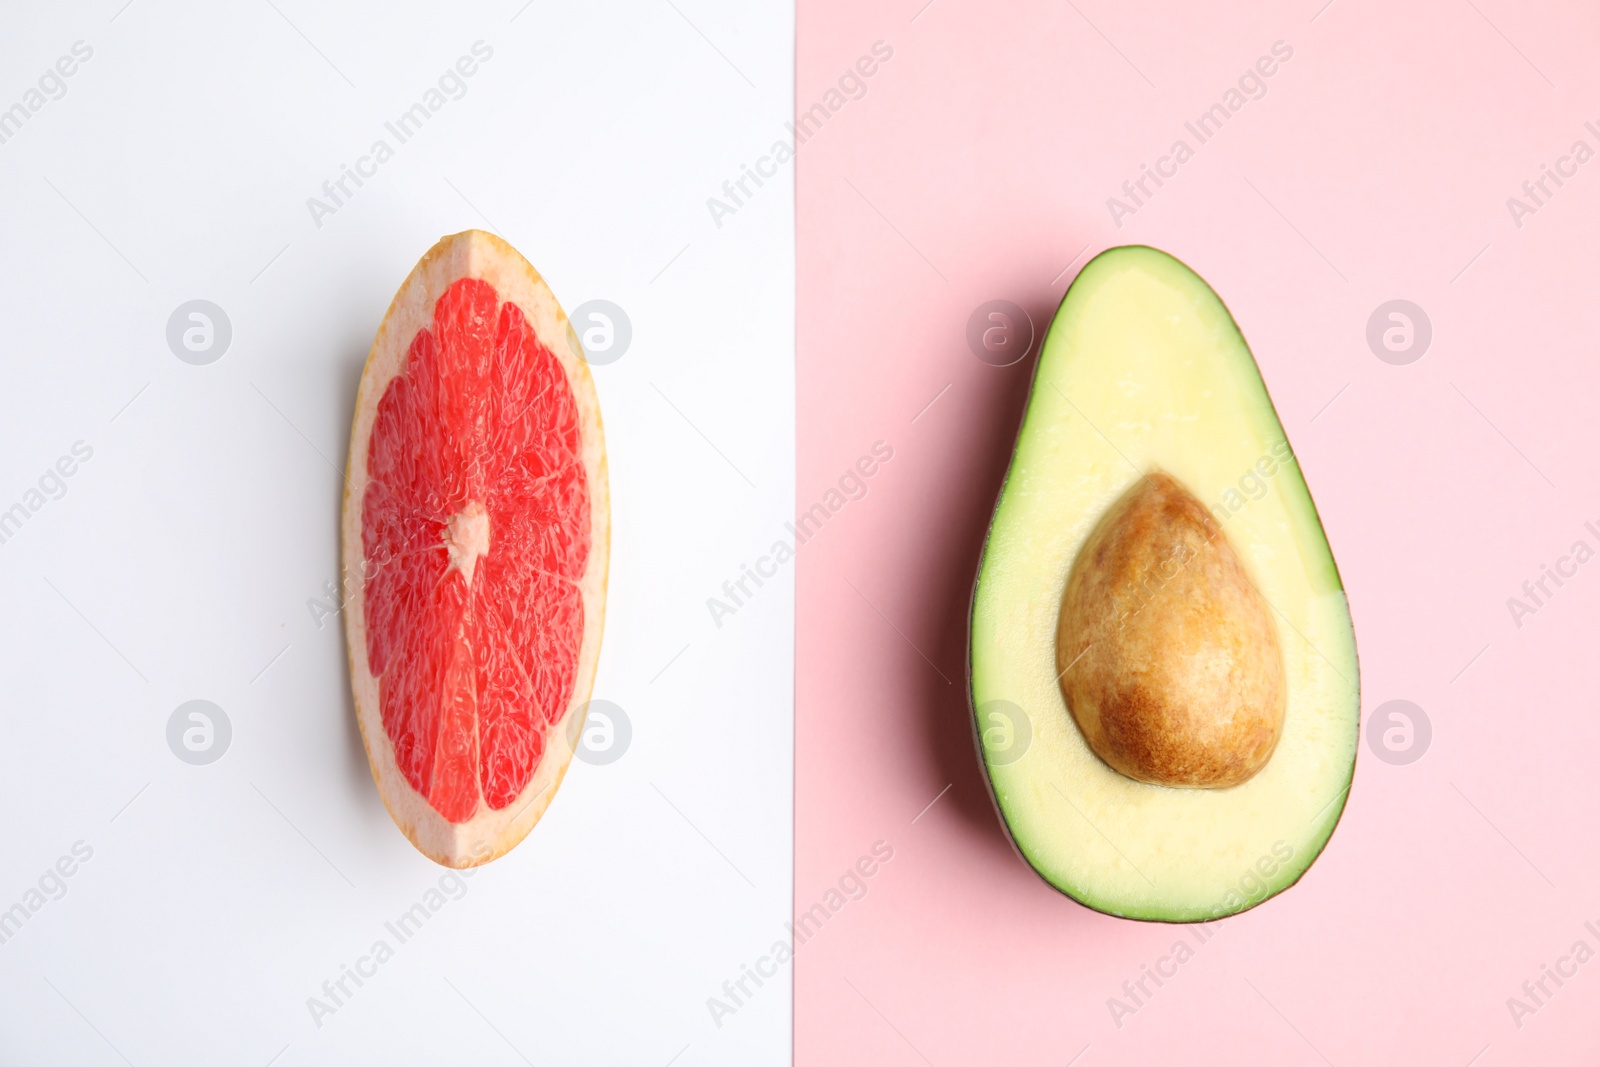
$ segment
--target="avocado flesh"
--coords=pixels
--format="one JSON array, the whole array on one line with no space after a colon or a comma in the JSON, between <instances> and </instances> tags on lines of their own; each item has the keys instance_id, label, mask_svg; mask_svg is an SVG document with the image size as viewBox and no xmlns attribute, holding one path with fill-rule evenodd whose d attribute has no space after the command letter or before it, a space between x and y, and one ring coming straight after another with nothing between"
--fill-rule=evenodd
<instances>
[{"instance_id":1,"label":"avocado flesh","mask_svg":"<svg viewBox=\"0 0 1600 1067\"><path fill-rule=\"evenodd\" d=\"M1250 351L1223 303L1203 280L1176 259L1152 248L1112 248L1086 265L1065 296L1044 341L1014 455L989 529L972 604L969 669L979 746L997 808L1018 851L1048 883L1091 908L1113 915L1161 921L1200 921L1232 914L1262 902L1296 882L1324 847L1344 807L1360 732L1357 660L1347 601L1314 505ZM1152 470L1170 474L1211 509L1276 618L1287 694L1281 739L1267 764L1247 782L1225 789L1174 788L1137 781L1114 770L1092 752L1066 705L1058 680L1056 637L1065 587L1078 552L1108 508ZM1007 707L1021 708L1025 727L996 729L1004 724Z\"/></svg>"}]
</instances>

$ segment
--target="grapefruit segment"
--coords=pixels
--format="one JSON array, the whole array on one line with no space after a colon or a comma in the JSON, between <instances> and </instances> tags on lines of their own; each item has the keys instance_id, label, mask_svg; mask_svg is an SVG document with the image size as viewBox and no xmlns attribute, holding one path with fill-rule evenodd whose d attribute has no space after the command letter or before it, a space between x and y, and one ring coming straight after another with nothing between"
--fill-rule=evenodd
<instances>
[{"instance_id":1,"label":"grapefruit segment","mask_svg":"<svg viewBox=\"0 0 1600 1067\"><path fill-rule=\"evenodd\" d=\"M510 245L479 230L443 238L412 271L384 318L363 373L352 430L343 521L343 562L350 579L346 626L357 715L375 781L392 816L416 847L441 864L459 868L487 862L512 848L541 817L568 765L597 664L604 605L609 519L603 438L594 386L567 319L542 279Z\"/></svg>"}]
</instances>

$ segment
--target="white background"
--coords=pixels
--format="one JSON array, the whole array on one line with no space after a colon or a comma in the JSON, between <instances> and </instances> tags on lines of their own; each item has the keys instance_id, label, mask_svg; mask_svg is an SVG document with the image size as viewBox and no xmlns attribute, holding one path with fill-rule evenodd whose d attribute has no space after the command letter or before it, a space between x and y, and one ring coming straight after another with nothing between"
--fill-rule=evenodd
<instances>
[{"instance_id":1,"label":"white background","mask_svg":"<svg viewBox=\"0 0 1600 1067\"><path fill-rule=\"evenodd\" d=\"M30 1064L742 1064L789 1062L788 968L718 1029L705 1002L784 933L792 878L792 569L716 629L704 601L770 545L793 509L793 173L787 168L718 228L704 202L780 136L791 112L793 13L790 5L678 0L333 6L294 0L217 5L111 0L88 5L8 5L0 23L0 110L14 103L79 39L94 54L0 151L0 506L11 507L79 439L94 455L0 550L0 804L8 824L0 860L0 910L12 906L79 839L94 855L0 950L0 1064ZM364 952L445 873L412 849L381 807L353 721L340 619L318 627L307 605L337 573L337 516L355 383L375 329L401 279L437 237L473 226L498 231L535 264L568 310L597 297L621 304L633 320L632 348L596 373L610 456L613 534L607 625L595 697L619 703L633 723L632 746L611 765L576 763L544 820L513 853L483 870L319 1029L305 1002ZM232 347L208 367L181 363L165 342L168 315L195 297L217 302L232 320ZM234 737L220 762L190 767L169 751L164 730L175 707L198 697L225 709ZM383 130L480 38L494 57L404 146ZM319 229L305 202L381 136L397 154Z\"/></svg>"}]
</instances>

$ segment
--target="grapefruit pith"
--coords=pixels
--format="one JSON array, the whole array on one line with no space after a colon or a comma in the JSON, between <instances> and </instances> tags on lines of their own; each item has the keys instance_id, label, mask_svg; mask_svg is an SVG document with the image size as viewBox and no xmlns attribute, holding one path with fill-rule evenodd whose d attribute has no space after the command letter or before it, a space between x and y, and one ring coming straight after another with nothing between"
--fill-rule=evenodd
<instances>
[{"instance_id":1,"label":"grapefruit pith","mask_svg":"<svg viewBox=\"0 0 1600 1067\"><path fill-rule=\"evenodd\" d=\"M565 314L538 273L508 243L480 230L445 237L426 254L402 285L378 330L362 376L352 429L342 523L342 560L347 577L346 632L357 716L375 782L392 818L417 848L436 862L458 868L486 863L514 847L543 815L571 759L597 664L603 620L609 529L607 474L599 406L589 371Z\"/></svg>"}]
</instances>

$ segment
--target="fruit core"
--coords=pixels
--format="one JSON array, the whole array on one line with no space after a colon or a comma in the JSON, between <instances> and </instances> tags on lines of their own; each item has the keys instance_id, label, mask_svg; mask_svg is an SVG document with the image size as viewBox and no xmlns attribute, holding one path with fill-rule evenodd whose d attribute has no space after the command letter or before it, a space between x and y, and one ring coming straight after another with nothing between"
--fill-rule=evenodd
<instances>
[{"instance_id":1,"label":"fruit core","mask_svg":"<svg viewBox=\"0 0 1600 1067\"><path fill-rule=\"evenodd\" d=\"M445 525L445 542L450 566L459 571L466 583L470 587L478 559L488 553L490 542L490 524L488 512L482 504L475 500L469 502L462 510L451 517Z\"/></svg>"},{"instance_id":2,"label":"fruit core","mask_svg":"<svg viewBox=\"0 0 1600 1067\"><path fill-rule=\"evenodd\" d=\"M1057 637L1058 680L1069 710L1092 750L1111 767L1130 778L1163 786L1221 788L1245 783L1267 764L1282 733L1286 699L1283 661L1272 613L1213 514L1177 479L1154 470L1139 480L1106 511L1077 555L1063 598Z\"/></svg>"}]
</instances>

